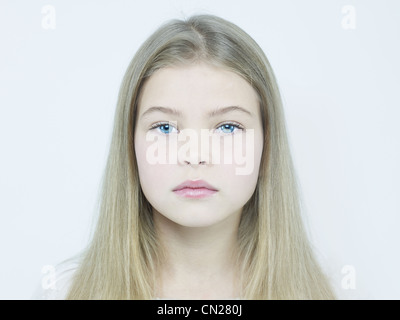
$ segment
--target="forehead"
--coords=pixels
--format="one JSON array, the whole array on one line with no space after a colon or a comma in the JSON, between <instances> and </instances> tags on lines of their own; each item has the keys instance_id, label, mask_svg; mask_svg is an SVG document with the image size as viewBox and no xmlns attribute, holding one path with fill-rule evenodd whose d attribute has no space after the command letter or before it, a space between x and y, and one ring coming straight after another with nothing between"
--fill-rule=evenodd
<instances>
[{"instance_id":1,"label":"forehead","mask_svg":"<svg viewBox=\"0 0 400 320\"><path fill-rule=\"evenodd\" d=\"M161 69L154 73L145 83L140 94L138 102L139 110L140 114L145 113L148 109L160 106L168 107L177 111L183 115L202 112L208 115L217 108L229 106L239 106L253 114L258 114L258 98L257 94L247 81L233 72L227 70L203 63L189 65L169 67Z\"/></svg>"}]
</instances>

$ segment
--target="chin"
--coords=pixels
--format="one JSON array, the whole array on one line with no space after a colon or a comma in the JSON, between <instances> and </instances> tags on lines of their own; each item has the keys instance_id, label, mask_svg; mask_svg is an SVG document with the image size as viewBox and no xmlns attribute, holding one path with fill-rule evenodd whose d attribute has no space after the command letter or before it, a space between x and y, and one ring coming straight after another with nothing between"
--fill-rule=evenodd
<instances>
[{"instance_id":1,"label":"chin","mask_svg":"<svg viewBox=\"0 0 400 320\"><path fill-rule=\"evenodd\" d=\"M173 224L184 227L200 228L209 227L227 222L228 218L232 216L228 213L223 214L219 208L203 208L199 210L188 209L180 206L182 211L179 213L174 210L167 210L162 213L156 209L154 212L156 219L162 224ZM218 215L214 214L219 211Z\"/></svg>"},{"instance_id":2,"label":"chin","mask_svg":"<svg viewBox=\"0 0 400 320\"><path fill-rule=\"evenodd\" d=\"M186 227L210 227L216 225L220 223L227 218L222 216L218 217L214 216L216 215L209 216L206 214L196 214L194 215L182 217L173 217L172 221L181 226Z\"/></svg>"},{"instance_id":3,"label":"chin","mask_svg":"<svg viewBox=\"0 0 400 320\"><path fill-rule=\"evenodd\" d=\"M207 221L182 221L184 222L178 221L176 223L183 227L194 228L203 228L210 227L217 224L219 222Z\"/></svg>"}]
</instances>

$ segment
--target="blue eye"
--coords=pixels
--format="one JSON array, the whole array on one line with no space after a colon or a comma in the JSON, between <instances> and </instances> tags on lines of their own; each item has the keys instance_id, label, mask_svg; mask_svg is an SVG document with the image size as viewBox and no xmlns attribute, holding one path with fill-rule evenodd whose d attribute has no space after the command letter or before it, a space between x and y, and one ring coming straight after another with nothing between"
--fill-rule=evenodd
<instances>
[{"instance_id":1,"label":"blue eye","mask_svg":"<svg viewBox=\"0 0 400 320\"><path fill-rule=\"evenodd\" d=\"M164 133L170 133L172 128L173 127L171 127L167 124L159 126L159 129Z\"/></svg>"},{"instance_id":2,"label":"blue eye","mask_svg":"<svg viewBox=\"0 0 400 320\"><path fill-rule=\"evenodd\" d=\"M174 127L171 125L167 123L156 123L150 128L152 129L156 129L158 128L162 133L167 134L171 133L171 132Z\"/></svg>"},{"instance_id":3,"label":"blue eye","mask_svg":"<svg viewBox=\"0 0 400 320\"><path fill-rule=\"evenodd\" d=\"M225 123L218 127L219 128L221 128L222 132L225 133L229 134L233 134L236 128L237 129L241 130L244 128L240 126L240 125L232 123Z\"/></svg>"}]
</instances>

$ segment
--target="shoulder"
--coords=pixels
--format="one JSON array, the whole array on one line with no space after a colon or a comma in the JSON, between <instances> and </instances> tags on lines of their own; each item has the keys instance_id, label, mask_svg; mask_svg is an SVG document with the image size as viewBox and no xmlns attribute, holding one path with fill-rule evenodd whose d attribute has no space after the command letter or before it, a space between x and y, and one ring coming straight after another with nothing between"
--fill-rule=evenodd
<instances>
[{"instance_id":1,"label":"shoulder","mask_svg":"<svg viewBox=\"0 0 400 320\"><path fill-rule=\"evenodd\" d=\"M33 300L64 300L66 297L70 286L72 282L73 276L79 265L78 260L74 259L65 261L55 266L47 265L42 268L42 273L43 275L41 280L32 297Z\"/></svg>"}]
</instances>

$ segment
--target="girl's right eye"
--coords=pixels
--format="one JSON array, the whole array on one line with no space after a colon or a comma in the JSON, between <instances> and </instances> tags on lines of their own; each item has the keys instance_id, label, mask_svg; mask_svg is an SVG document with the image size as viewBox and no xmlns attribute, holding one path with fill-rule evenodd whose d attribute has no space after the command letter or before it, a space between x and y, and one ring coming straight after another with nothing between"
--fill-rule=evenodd
<instances>
[{"instance_id":1,"label":"girl's right eye","mask_svg":"<svg viewBox=\"0 0 400 320\"><path fill-rule=\"evenodd\" d=\"M170 124L166 122L161 122L159 123L155 123L155 124L151 126L150 130L157 129L157 128L162 132L160 133L167 134L172 133L172 129L174 128L177 129Z\"/></svg>"}]
</instances>

